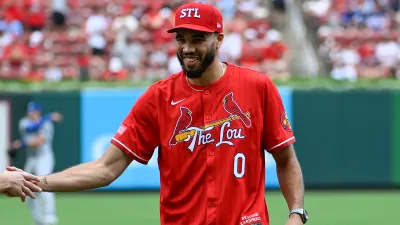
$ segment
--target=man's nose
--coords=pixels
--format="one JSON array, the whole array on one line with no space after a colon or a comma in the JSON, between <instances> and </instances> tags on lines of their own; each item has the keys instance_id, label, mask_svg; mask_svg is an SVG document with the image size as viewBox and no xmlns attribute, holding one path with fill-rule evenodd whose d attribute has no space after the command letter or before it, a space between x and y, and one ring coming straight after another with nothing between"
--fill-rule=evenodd
<instances>
[{"instance_id":1,"label":"man's nose","mask_svg":"<svg viewBox=\"0 0 400 225\"><path fill-rule=\"evenodd\" d=\"M185 43L183 47L183 53L186 54L195 52L195 48L189 43Z\"/></svg>"}]
</instances>

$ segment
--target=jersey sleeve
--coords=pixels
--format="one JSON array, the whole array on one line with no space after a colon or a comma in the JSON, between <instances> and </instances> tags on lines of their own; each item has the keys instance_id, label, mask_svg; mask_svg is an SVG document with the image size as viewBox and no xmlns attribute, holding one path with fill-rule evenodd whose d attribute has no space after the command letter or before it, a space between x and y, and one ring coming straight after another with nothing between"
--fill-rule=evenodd
<instances>
[{"instance_id":1,"label":"jersey sleeve","mask_svg":"<svg viewBox=\"0 0 400 225\"><path fill-rule=\"evenodd\" d=\"M24 118L22 118L19 122L18 128L19 130L20 136L23 141L28 142L27 136L26 133L26 128L29 122L29 121Z\"/></svg>"},{"instance_id":2,"label":"jersey sleeve","mask_svg":"<svg viewBox=\"0 0 400 225\"><path fill-rule=\"evenodd\" d=\"M295 142L295 138L287 115L279 92L277 88L270 78L267 78L264 91L265 106L263 128L264 132L263 137L264 149L270 152L277 151Z\"/></svg>"},{"instance_id":3,"label":"jersey sleeve","mask_svg":"<svg viewBox=\"0 0 400 225\"><path fill-rule=\"evenodd\" d=\"M39 130L39 135L43 137L46 141L46 143L48 143L52 142L54 133L54 127L52 122L48 121L47 121L43 123L43 124Z\"/></svg>"},{"instance_id":4,"label":"jersey sleeve","mask_svg":"<svg viewBox=\"0 0 400 225\"><path fill-rule=\"evenodd\" d=\"M141 95L128 114L118 129L111 141L112 145L113 144L135 160L146 165L151 158L155 149L160 143L156 103L156 94L154 88L150 87L143 95Z\"/></svg>"}]
</instances>

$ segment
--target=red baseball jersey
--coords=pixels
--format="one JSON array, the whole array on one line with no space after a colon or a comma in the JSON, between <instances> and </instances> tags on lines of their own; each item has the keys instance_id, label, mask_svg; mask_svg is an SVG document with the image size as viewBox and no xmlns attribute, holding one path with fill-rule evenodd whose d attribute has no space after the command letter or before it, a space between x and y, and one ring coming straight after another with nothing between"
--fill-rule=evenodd
<instances>
[{"instance_id":1,"label":"red baseball jersey","mask_svg":"<svg viewBox=\"0 0 400 225\"><path fill-rule=\"evenodd\" d=\"M189 84L183 72L171 75L166 79L153 84L138 100L122 123L111 142L139 163L147 164L157 146L161 184L160 195L161 225L202 225L206 224L225 225L269 225L268 212L264 196L265 188L265 151L277 151L291 144L295 141L279 92L268 76L252 70L227 63L227 69L223 77L207 87L201 87Z\"/></svg>"}]
</instances>

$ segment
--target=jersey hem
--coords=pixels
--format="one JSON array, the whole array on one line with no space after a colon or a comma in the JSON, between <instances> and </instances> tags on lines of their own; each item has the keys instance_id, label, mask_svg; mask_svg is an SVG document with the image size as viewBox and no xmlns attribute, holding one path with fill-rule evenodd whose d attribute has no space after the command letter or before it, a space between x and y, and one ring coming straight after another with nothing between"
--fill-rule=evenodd
<instances>
[{"instance_id":1,"label":"jersey hem","mask_svg":"<svg viewBox=\"0 0 400 225\"><path fill-rule=\"evenodd\" d=\"M118 140L114 138L112 138L111 143L115 145L126 154L131 157L135 160L142 164L146 165L148 164L148 160L146 160L140 157L130 149L121 142Z\"/></svg>"}]
</instances>

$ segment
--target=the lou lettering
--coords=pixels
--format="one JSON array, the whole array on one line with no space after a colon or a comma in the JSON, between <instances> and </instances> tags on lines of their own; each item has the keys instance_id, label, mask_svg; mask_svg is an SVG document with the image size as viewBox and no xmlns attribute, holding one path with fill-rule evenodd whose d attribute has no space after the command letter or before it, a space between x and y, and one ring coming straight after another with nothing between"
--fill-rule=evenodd
<instances>
[{"instance_id":1,"label":"the lou lettering","mask_svg":"<svg viewBox=\"0 0 400 225\"><path fill-rule=\"evenodd\" d=\"M187 129L190 131L194 130L195 131L192 137L188 136L189 137L183 141L186 142L190 141L190 145L186 148L188 149L192 152L193 152L196 145L199 146L208 144L212 143L216 141L210 131L216 128L214 127L210 127L206 129L205 130L200 128L195 127L191 127ZM220 128L219 136L219 140L217 144L216 142L216 147L220 147L218 146L225 144L230 146L234 146L233 139L244 139L245 137L242 133L242 128L234 128L230 129L231 123L229 122L224 122Z\"/></svg>"},{"instance_id":2,"label":"the lou lettering","mask_svg":"<svg viewBox=\"0 0 400 225\"><path fill-rule=\"evenodd\" d=\"M220 137L219 141L216 145L216 147L217 147L223 144L232 145L230 146L235 145L229 140L236 139L244 139L245 137L246 136L242 136L241 131L242 133L242 128L238 129L229 129L230 125L230 122L226 122L222 125L220 133ZM227 130L226 128L227 126L228 128ZM224 130L226 129L226 131Z\"/></svg>"}]
</instances>

